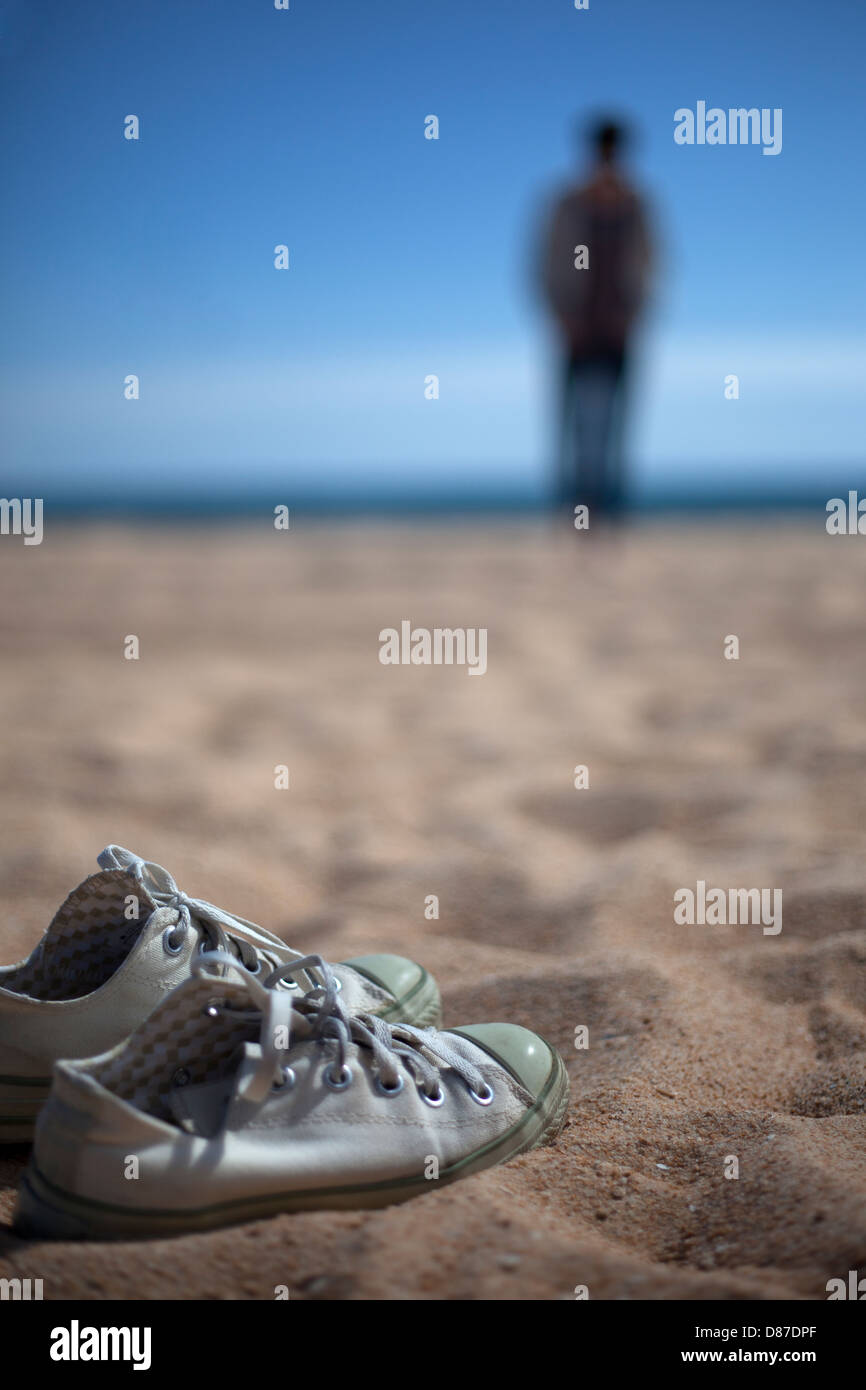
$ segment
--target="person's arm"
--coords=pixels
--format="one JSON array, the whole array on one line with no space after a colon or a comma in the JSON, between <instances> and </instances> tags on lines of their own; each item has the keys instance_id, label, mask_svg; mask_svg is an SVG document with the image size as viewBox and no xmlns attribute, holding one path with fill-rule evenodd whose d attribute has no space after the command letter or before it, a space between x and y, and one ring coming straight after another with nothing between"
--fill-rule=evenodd
<instances>
[{"instance_id":1,"label":"person's arm","mask_svg":"<svg viewBox=\"0 0 866 1390\"><path fill-rule=\"evenodd\" d=\"M642 306L650 296L654 284L657 261L657 251L651 216L646 204L642 198L637 198L636 203L635 248L637 284L639 303L638 307Z\"/></svg>"},{"instance_id":2,"label":"person's arm","mask_svg":"<svg viewBox=\"0 0 866 1390\"><path fill-rule=\"evenodd\" d=\"M542 247L540 274L542 294L563 336L572 342L576 341L581 331L582 316L580 312L582 283L577 280L581 273L574 268L575 247L580 241L574 214L573 200L560 198L548 219Z\"/></svg>"},{"instance_id":3,"label":"person's arm","mask_svg":"<svg viewBox=\"0 0 866 1390\"><path fill-rule=\"evenodd\" d=\"M556 249L562 242L563 209L561 200L554 208L548 218L543 239L540 272L541 289L549 309L555 313L557 305Z\"/></svg>"}]
</instances>

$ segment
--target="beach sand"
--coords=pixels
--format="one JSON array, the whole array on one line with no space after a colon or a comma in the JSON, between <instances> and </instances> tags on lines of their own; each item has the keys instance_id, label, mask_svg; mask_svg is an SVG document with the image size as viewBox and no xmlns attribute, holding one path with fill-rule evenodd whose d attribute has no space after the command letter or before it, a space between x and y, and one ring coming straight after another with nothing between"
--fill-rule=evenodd
<instances>
[{"instance_id":1,"label":"beach sand","mask_svg":"<svg viewBox=\"0 0 866 1390\"><path fill-rule=\"evenodd\" d=\"M545 523L262 527L59 527L49 519L41 547L2 537L1 960L22 958L105 844L115 841L167 866L182 886L334 959L386 949L420 958L442 981L447 1025L503 1018L537 1029L562 1050L572 1082L568 1124L554 1145L401 1206L373 1212L284 1216L215 1233L129 1245L26 1243L8 1232L23 1149L0 1152L0 1277L43 1278L45 1298L269 1298L284 1284L293 1299L570 1299L585 1285L592 1299L826 1298L826 1283L866 1264L866 901L863 890L866 753L866 542L828 536L817 523L646 524L613 545L553 536ZM407 619L416 627L487 628L489 670L381 665L378 633ZM677 925L673 894L702 880L710 887L782 889L784 927ZM140 660L123 659L125 636L140 638ZM275 765L289 766L290 790L274 788ZM739 636L740 660L724 659L725 638ZM427 895L439 897L439 920L424 919ZM578 764L588 767L588 789L573 786Z\"/></svg>"}]
</instances>

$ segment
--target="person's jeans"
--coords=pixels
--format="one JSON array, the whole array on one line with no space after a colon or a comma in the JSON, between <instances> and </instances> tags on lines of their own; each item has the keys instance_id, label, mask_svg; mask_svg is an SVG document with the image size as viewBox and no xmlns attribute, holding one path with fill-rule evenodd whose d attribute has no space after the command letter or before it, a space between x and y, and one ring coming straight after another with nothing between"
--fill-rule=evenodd
<instances>
[{"instance_id":1,"label":"person's jeans","mask_svg":"<svg viewBox=\"0 0 866 1390\"><path fill-rule=\"evenodd\" d=\"M606 518L612 520L621 518L625 504L622 428L623 424L626 366L624 351L611 351L594 355L566 358L564 373L559 502L570 509L580 503L588 506L590 529L594 520Z\"/></svg>"}]
</instances>

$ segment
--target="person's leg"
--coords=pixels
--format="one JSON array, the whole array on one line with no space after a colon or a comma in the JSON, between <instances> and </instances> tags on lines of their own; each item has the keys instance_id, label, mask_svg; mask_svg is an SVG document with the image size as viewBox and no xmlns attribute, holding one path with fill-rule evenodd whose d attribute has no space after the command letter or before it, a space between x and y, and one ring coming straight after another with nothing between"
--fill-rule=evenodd
<instances>
[{"instance_id":1,"label":"person's leg","mask_svg":"<svg viewBox=\"0 0 866 1390\"><path fill-rule=\"evenodd\" d=\"M594 359L587 359L576 364L574 369L575 425L578 455L578 474L577 501L589 507L589 525L591 530L599 524L604 508L604 422L607 393L604 364Z\"/></svg>"},{"instance_id":2,"label":"person's leg","mask_svg":"<svg viewBox=\"0 0 866 1390\"><path fill-rule=\"evenodd\" d=\"M577 489L577 474L578 466L575 421L574 362L567 350L563 355L560 367L558 453L555 487L555 506L557 515L572 509L574 495Z\"/></svg>"},{"instance_id":3,"label":"person's leg","mask_svg":"<svg viewBox=\"0 0 866 1390\"><path fill-rule=\"evenodd\" d=\"M623 352L611 360L610 395L605 456L606 464L607 509L612 521L622 521L626 506L624 438L627 396L627 361Z\"/></svg>"}]
</instances>

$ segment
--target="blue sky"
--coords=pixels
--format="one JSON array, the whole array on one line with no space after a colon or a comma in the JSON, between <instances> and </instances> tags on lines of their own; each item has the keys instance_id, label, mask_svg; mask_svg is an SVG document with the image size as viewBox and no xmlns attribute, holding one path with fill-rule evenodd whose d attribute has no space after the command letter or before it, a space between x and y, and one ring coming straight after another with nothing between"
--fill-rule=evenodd
<instances>
[{"instance_id":1,"label":"blue sky","mask_svg":"<svg viewBox=\"0 0 866 1390\"><path fill-rule=\"evenodd\" d=\"M545 200L574 170L573 118L604 107L629 112L641 131L631 166L655 208L664 270L646 328L633 425L633 453L641 482L762 476L782 488L804 479L855 486L866 422L863 253L862 78L866 10L854 0L732 0L712 8L686 0L594 0L581 12L568 0L293 0L287 13L265 0L154 0L142 5L30 0L0 5L2 96L0 275L5 312L0 342L7 483L27 492L239 489L258 482L323 488L535 485L542 477L550 438L549 339L532 290L531 249ZM675 145L673 111L701 100L711 105L783 108L783 152L770 158L757 147ZM123 118L139 115L141 140L123 140ZM123 399L126 374L140 375L141 400ZM289 244L291 269L273 269L275 244ZM724 400L723 377L740 375L740 400ZM440 375L440 400L423 399L426 374ZM440 140L423 139L425 115L440 117Z\"/></svg>"}]
</instances>

